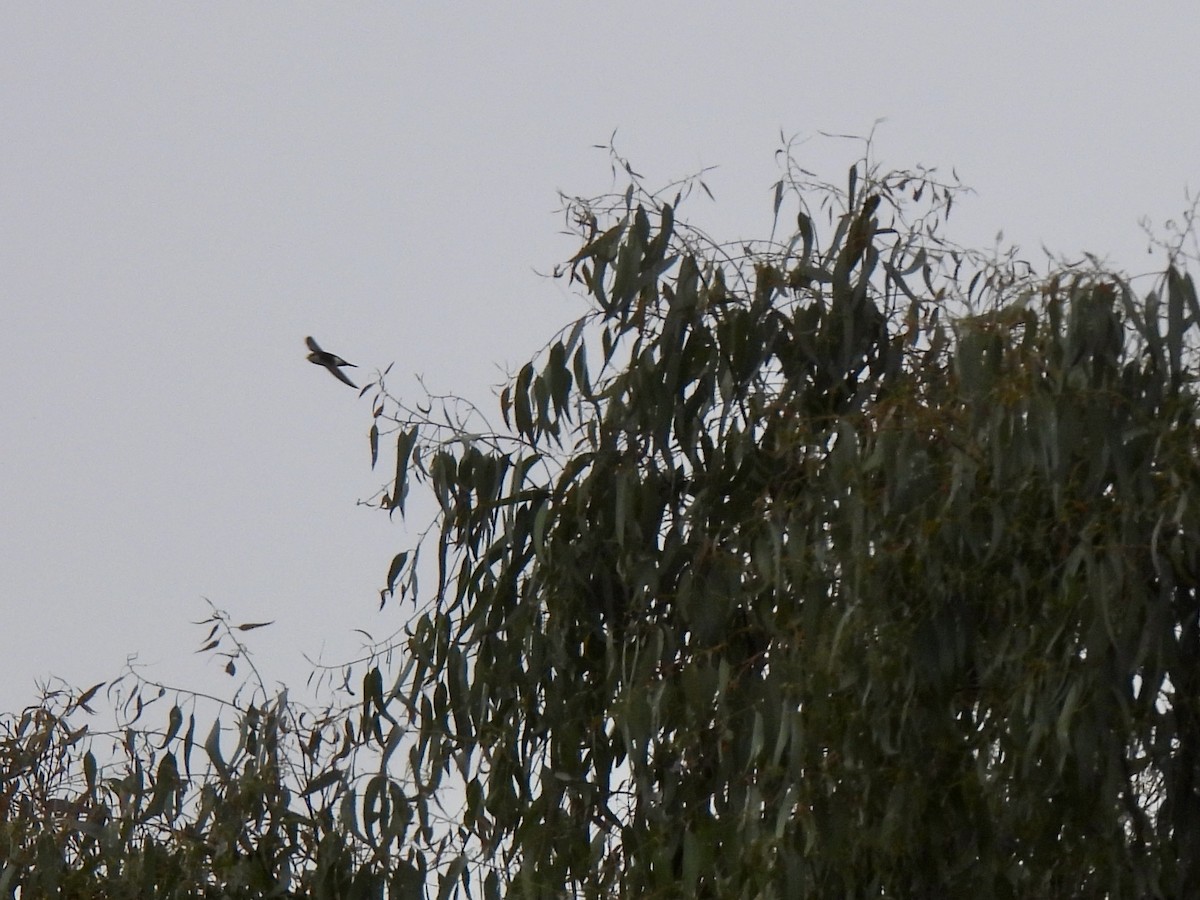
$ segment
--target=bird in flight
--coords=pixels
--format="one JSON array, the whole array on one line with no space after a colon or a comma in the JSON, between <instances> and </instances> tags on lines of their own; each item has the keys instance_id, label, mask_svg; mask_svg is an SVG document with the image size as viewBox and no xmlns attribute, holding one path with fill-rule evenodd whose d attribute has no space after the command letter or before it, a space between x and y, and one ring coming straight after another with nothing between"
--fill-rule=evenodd
<instances>
[{"instance_id":1,"label":"bird in flight","mask_svg":"<svg viewBox=\"0 0 1200 900\"><path fill-rule=\"evenodd\" d=\"M344 366L357 367L336 355L323 350L311 336L306 338L306 343L312 352L308 354L307 359L314 364L322 366L329 370L339 380L357 390L356 385L343 373L339 367Z\"/></svg>"}]
</instances>

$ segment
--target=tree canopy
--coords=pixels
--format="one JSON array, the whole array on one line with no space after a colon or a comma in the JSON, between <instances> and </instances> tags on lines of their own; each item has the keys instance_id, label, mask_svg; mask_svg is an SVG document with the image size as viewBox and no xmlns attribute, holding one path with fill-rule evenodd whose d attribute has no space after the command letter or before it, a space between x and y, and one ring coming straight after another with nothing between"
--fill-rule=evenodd
<instances>
[{"instance_id":1,"label":"tree canopy","mask_svg":"<svg viewBox=\"0 0 1200 900\"><path fill-rule=\"evenodd\" d=\"M232 751L173 705L165 731L128 731L124 768L109 772L69 741L84 697L12 720L0 750L0 885L69 883L81 898L137 876L150 896L335 896L630 897L1182 897L1200 895L1200 505L1195 342L1200 303L1178 252L1147 292L1097 265L1034 268L960 249L941 236L958 190L929 171L885 173L860 161L843 187L813 183L791 164L775 188L772 239L724 243L684 224L679 215L698 179L652 194L623 160L630 187L620 196L567 202L582 248L558 271L590 305L501 389L498 422L474 410L440 417L377 386L370 453L395 473L379 505L402 515L415 488L428 489L439 504L436 525L391 562L381 599L406 619L405 637L348 680L339 706L299 712L282 696L243 707ZM29 801L40 791L78 804L67 823Z\"/></svg>"}]
</instances>

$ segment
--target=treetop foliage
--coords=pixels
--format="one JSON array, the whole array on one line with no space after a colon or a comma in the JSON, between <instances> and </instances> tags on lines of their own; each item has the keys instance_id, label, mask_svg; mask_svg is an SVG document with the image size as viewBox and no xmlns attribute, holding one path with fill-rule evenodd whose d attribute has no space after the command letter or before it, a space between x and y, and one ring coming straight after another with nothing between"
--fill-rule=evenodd
<instances>
[{"instance_id":1,"label":"treetop foliage","mask_svg":"<svg viewBox=\"0 0 1200 900\"><path fill-rule=\"evenodd\" d=\"M374 896L387 887L397 896L634 897L1190 896L1200 891L1200 656L1196 359L1197 292L1177 259L1144 297L1123 277L1091 266L1049 272L959 249L940 236L958 189L926 171L883 173L864 162L851 168L845 188L816 184L789 161L774 196L775 223L796 221L783 239L721 244L679 219L694 180L653 195L621 159L631 187L621 195L566 204L583 246L558 272L593 304L501 389L499 427L474 410L405 406L379 384L370 449L394 473L379 505L402 515L413 486L430 489L439 506L434 528L391 562L382 599L411 614L403 641L365 666L355 703L297 715L284 698L250 707L239 721L237 751L222 756L220 732L201 744L181 718L154 742L129 742L129 773L105 780L83 756L88 803L110 815L79 839L0 814L0 856L39 868L100 886L119 860L178 877L176 895L218 883L232 895ZM0 783L0 805L30 790L35 761ZM204 749L204 772L178 762Z\"/></svg>"}]
</instances>

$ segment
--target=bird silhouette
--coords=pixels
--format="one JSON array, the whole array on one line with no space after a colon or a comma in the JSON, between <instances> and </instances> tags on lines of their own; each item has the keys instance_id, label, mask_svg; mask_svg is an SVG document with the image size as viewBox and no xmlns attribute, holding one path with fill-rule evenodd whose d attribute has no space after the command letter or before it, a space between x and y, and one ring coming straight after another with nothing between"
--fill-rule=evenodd
<instances>
[{"instance_id":1,"label":"bird silhouette","mask_svg":"<svg viewBox=\"0 0 1200 900\"><path fill-rule=\"evenodd\" d=\"M342 382L356 389L356 385L338 368L342 366L357 367L336 355L323 350L311 336L306 338L306 343L312 352L308 354L307 359L314 364L324 367Z\"/></svg>"}]
</instances>

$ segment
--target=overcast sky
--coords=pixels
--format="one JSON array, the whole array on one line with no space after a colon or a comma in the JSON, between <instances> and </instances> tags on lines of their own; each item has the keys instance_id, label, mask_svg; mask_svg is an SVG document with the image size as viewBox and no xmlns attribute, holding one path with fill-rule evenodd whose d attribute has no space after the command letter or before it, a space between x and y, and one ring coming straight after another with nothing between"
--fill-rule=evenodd
<instances>
[{"instance_id":1,"label":"overcast sky","mask_svg":"<svg viewBox=\"0 0 1200 900\"><path fill-rule=\"evenodd\" d=\"M879 118L874 151L883 165L952 168L978 193L955 207L948 234L963 244L990 247L999 228L1036 261L1041 243L1069 255L1086 249L1136 272L1156 266L1137 221L1177 218L1200 180L1199 9L1194 3L931 3L544 3L248 3L240 2L55 4L10 2L0 7L0 695L0 710L19 708L50 673L84 686L116 674L132 653L158 678L195 687L216 668L194 656L206 597L241 620L278 620L251 637L267 680L294 681L308 672L302 654L335 662L355 651L358 627L382 635L402 623L399 605L377 613L378 591L391 556L408 542L402 527L355 501L371 496L387 477L368 468L369 401L305 361L305 334L358 365L356 379L395 361L389 387L412 391L416 373L433 389L479 397L583 307L541 275L574 249L562 235L556 191L591 195L612 184L602 144L611 136L652 186L715 165L706 180L715 195L684 210L721 238L766 236L780 133L802 137L798 163L840 183L861 145L813 137L820 131L867 134Z\"/></svg>"}]
</instances>

